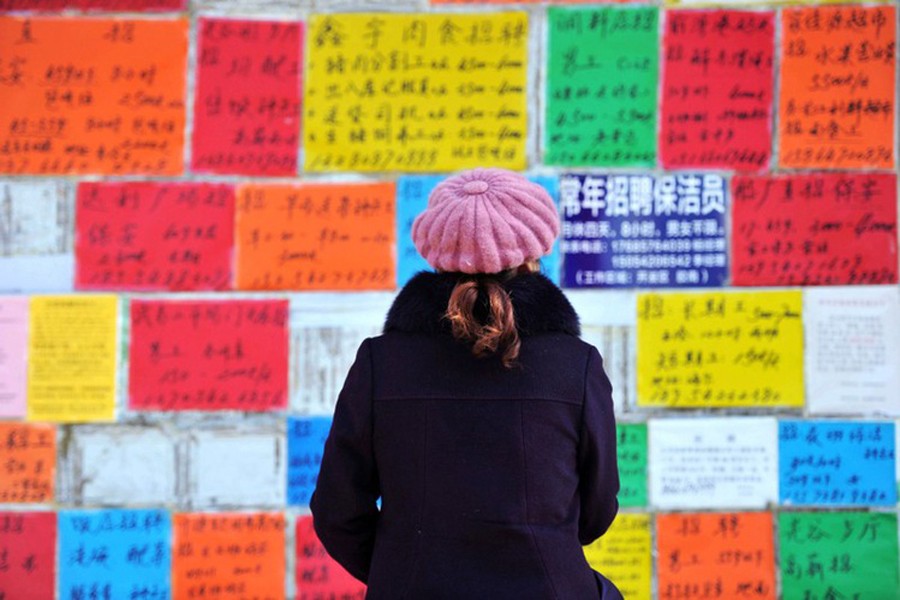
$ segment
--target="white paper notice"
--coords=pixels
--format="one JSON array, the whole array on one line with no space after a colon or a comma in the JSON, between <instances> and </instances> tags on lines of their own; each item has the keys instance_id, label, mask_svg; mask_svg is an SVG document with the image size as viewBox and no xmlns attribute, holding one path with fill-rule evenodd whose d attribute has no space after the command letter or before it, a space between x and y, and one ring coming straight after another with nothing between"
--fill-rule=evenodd
<instances>
[{"instance_id":1,"label":"white paper notice","mask_svg":"<svg viewBox=\"0 0 900 600\"><path fill-rule=\"evenodd\" d=\"M238 430L196 430L192 432L189 453L189 503L192 508L250 508L283 506L286 496L286 442L283 429L250 431Z\"/></svg>"},{"instance_id":2,"label":"white paper notice","mask_svg":"<svg viewBox=\"0 0 900 600\"><path fill-rule=\"evenodd\" d=\"M0 256L49 255L72 252L74 231L74 194L71 186L66 182L0 182Z\"/></svg>"},{"instance_id":3,"label":"white paper notice","mask_svg":"<svg viewBox=\"0 0 900 600\"><path fill-rule=\"evenodd\" d=\"M385 317L393 298L393 294L374 293L370 294L299 294L291 297L291 409L302 415L332 415L340 391L362 341L381 333Z\"/></svg>"},{"instance_id":4,"label":"white paper notice","mask_svg":"<svg viewBox=\"0 0 900 600\"><path fill-rule=\"evenodd\" d=\"M0 297L0 417L24 417L26 410L27 350L28 340L28 313L29 299L23 295L18 297Z\"/></svg>"},{"instance_id":5,"label":"white paper notice","mask_svg":"<svg viewBox=\"0 0 900 600\"><path fill-rule=\"evenodd\" d=\"M56 500L83 505L128 506L152 506L171 505L178 502L178 480L184 471L179 464L179 450L176 446L177 433L170 433L156 427L108 425L104 426L81 426L73 429L68 453L64 459L61 479L65 484L65 499Z\"/></svg>"},{"instance_id":6,"label":"white paper notice","mask_svg":"<svg viewBox=\"0 0 900 600\"><path fill-rule=\"evenodd\" d=\"M635 360L635 341L634 334L636 319L635 308L635 293L626 291L566 290L566 294L580 319L583 340L595 346L599 351L603 359L605 372L609 378L613 388L614 411L620 415L625 407L634 404Z\"/></svg>"},{"instance_id":7,"label":"white paper notice","mask_svg":"<svg viewBox=\"0 0 900 600\"><path fill-rule=\"evenodd\" d=\"M71 292L74 288L74 253L67 254L0 257L0 293L60 293Z\"/></svg>"},{"instance_id":8,"label":"white paper notice","mask_svg":"<svg viewBox=\"0 0 900 600\"><path fill-rule=\"evenodd\" d=\"M565 290L565 294L580 318L581 324L603 325L636 326L636 294L630 291L614 290Z\"/></svg>"},{"instance_id":9,"label":"white paper notice","mask_svg":"<svg viewBox=\"0 0 900 600\"><path fill-rule=\"evenodd\" d=\"M25 182L0 182L0 293L42 293L71 291L73 286L74 265L73 252L74 224L74 190L71 184L59 181Z\"/></svg>"},{"instance_id":10,"label":"white paper notice","mask_svg":"<svg viewBox=\"0 0 900 600\"><path fill-rule=\"evenodd\" d=\"M612 385L614 409L616 414L621 414L626 406L633 405L635 401L633 383L635 379L634 340L634 328L617 326L596 326L582 321L582 339L596 347L602 356L604 369Z\"/></svg>"},{"instance_id":11,"label":"white paper notice","mask_svg":"<svg viewBox=\"0 0 900 600\"><path fill-rule=\"evenodd\" d=\"M651 419L649 423L649 462L650 505L664 509L743 508L762 508L777 501L778 489L777 421L773 418L740 417Z\"/></svg>"},{"instance_id":12,"label":"white paper notice","mask_svg":"<svg viewBox=\"0 0 900 600\"><path fill-rule=\"evenodd\" d=\"M808 406L811 414L862 415L900 415L900 290L895 286L812 288L805 291L804 321L806 334L805 355Z\"/></svg>"}]
</instances>

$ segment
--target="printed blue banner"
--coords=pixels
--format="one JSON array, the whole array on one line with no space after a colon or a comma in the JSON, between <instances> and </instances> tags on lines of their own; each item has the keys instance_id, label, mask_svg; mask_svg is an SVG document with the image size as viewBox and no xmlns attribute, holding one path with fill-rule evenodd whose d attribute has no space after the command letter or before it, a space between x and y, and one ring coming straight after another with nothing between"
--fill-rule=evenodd
<instances>
[{"instance_id":1,"label":"printed blue banner","mask_svg":"<svg viewBox=\"0 0 900 600\"><path fill-rule=\"evenodd\" d=\"M418 253L411 238L412 222L427 206L428 197L432 191L444 178L443 176L405 176L399 178L397 184L397 230L398 234L397 279L398 287L403 287L418 271L433 270ZM541 259L541 271L555 283L560 282L560 258L559 243L556 242L550 254ZM549 176L534 176L529 179L545 188L554 200L558 203L558 178Z\"/></svg>"},{"instance_id":2,"label":"printed blue banner","mask_svg":"<svg viewBox=\"0 0 900 600\"><path fill-rule=\"evenodd\" d=\"M782 421L779 425L779 466L780 500L782 504L808 505L821 505L892 506L897 504L897 487L895 481L895 427L893 423L873 423L822 421Z\"/></svg>"},{"instance_id":3,"label":"printed blue banner","mask_svg":"<svg viewBox=\"0 0 900 600\"><path fill-rule=\"evenodd\" d=\"M570 174L561 178L559 185L560 203L563 219L561 248L564 265L564 283L566 287L720 287L726 278L727 262L724 218L727 206L727 192L724 177L713 174L668 175L655 178L650 175L600 175Z\"/></svg>"},{"instance_id":4,"label":"printed blue banner","mask_svg":"<svg viewBox=\"0 0 900 600\"><path fill-rule=\"evenodd\" d=\"M62 600L88 599L120 599L164 600L170 598L171 546L172 532L170 514L162 510L118 510L80 511L60 511L58 519L59 559L58 597Z\"/></svg>"},{"instance_id":5,"label":"printed blue banner","mask_svg":"<svg viewBox=\"0 0 900 600\"><path fill-rule=\"evenodd\" d=\"M314 491L321 463L324 445L330 429L332 421L331 417L302 417L288 419L287 431L288 443L287 488L288 504L294 506L298 505L307 506Z\"/></svg>"}]
</instances>

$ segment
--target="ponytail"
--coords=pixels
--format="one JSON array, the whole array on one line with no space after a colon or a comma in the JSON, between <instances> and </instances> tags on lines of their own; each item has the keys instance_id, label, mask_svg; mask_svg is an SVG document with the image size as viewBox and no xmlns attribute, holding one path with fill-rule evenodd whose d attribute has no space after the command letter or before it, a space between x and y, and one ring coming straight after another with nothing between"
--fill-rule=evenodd
<instances>
[{"instance_id":1,"label":"ponytail","mask_svg":"<svg viewBox=\"0 0 900 600\"><path fill-rule=\"evenodd\" d=\"M521 343L516 325L513 307L509 294L494 276L478 276L460 280L452 291L445 316L450 322L453 336L458 340L471 343L473 354L477 357L483 357L499 354L503 365L507 368L513 367L518 359Z\"/></svg>"}]
</instances>

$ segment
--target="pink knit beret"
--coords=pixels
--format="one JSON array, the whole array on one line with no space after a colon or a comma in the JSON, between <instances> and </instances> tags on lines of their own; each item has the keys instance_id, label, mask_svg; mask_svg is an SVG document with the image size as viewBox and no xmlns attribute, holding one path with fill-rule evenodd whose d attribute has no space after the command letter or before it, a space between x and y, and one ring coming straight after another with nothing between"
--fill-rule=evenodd
<instances>
[{"instance_id":1,"label":"pink knit beret","mask_svg":"<svg viewBox=\"0 0 900 600\"><path fill-rule=\"evenodd\" d=\"M560 228L557 209L550 195L539 185L514 172L495 168L480 168L460 173L441 182L430 195L427 207L413 222L412 237L416 248L432 267L445 271L470 273L496 273L549 253Z\"/></svg>"}]
</instances>

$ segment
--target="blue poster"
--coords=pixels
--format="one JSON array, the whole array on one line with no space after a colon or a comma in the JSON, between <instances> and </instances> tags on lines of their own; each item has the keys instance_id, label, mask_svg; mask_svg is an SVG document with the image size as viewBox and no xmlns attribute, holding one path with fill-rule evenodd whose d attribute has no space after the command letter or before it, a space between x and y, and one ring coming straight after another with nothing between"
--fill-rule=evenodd
<instances>
[{"instance_id":1,"label":"blue poster","mask_svg":"<svg viewBox=\"0 0 900 600\"><path fill-rule=\"evenodd\" d=\"M399 287L403 287L417 272L432 269L418 253L411 238L412 222L427 206L428 197L432 191L444 178L443 176L403 176L398 179L397 188L397 222L398 248L397 281ZM541 271L556 283L559 283L560 263L559 243L556 242L550 254L541 259ZM554 200L558 203L558 178L549 176L534 176L529 179L545 188Z\"/></svg>"},{"instance_id":2,"label":"blue poster","mask_svg":"<svg viewBox=\"0 0 900 600\"><path fill-rule=\"evenodd\" d=\"M893 423L816 421L781 421L779 425L779 478L781 503L798 505L893 506L897 504L897 488L895 480L895 431Z\"/></svg>"},{"instance_id":3,"label":"blue poster","mask_svg":"<svg viewBox=\"0 0 900 600\"><path fill-rule=\"evenodd\" d=\"M727 266L725 219L727 204L727 187L724 177L714 174L684 174L655 177L650 175L565 175L559 182L559 203L563 218L561 247L564 266L564 286L569 287L651 288L656 287L720 287L726 278Z\"/></svg>"},{"instance_id":4,"label":"blue poster","mask_svg":"<svg viewBox=\"0 0 900 600\"><path fill-rule=\"evenodd\" d=\"M396 205L397 225L397 281L398 287L403 287L417 272L432 269L416 249L411 238L412 225L416 217L426 208L428 198L431 192L444 177L440 176L428 175L430 176L404 176L399 178L397 182L397 201Z\"/></svg>"},{"instance_id":5,"label":"blue poster","mask_svg":"<svg viewBox=\"0 0 900 600\"><path fill-rule=\"evenodd\" d=\"M72 510L59 512L58 522L59 555L58 596L59 600L111 600L137 598L144 600L165 600L171 597L170 586L172 529L169 512L161 510Z\"/></svg>"},{"instance_id":6,"label":"blue poster","mask_svg":"<svg viewBox=\"0 0 900 600\"><path fill-rule=\"evenodd\" d=\"M288 447L287 488L288 504L294 506L308 506L311 497L315 487L321 463L324 445L330 429L332 421L332 417L290 417L288 421L287 429Z\"/></svg>"}]
</instances>

